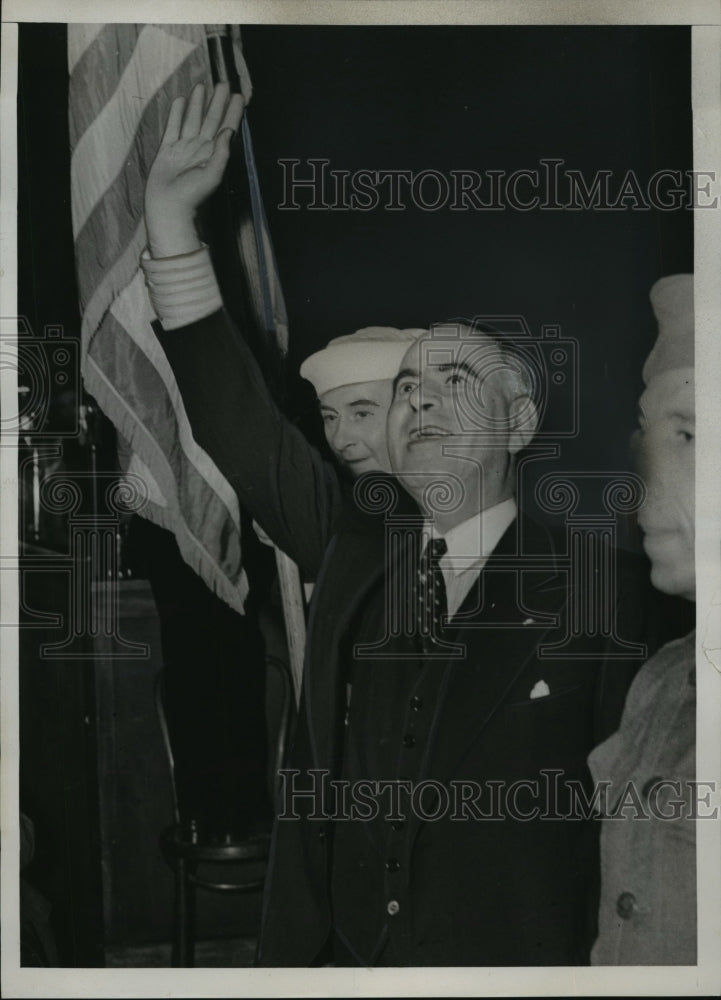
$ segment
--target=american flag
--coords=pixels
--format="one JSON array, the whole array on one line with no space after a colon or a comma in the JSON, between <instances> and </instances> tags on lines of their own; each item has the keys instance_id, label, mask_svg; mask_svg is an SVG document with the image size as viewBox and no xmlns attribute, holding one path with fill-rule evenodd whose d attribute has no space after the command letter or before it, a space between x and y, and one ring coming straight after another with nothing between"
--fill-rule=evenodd
<instances>
[{"instance_id":1,"label":"american flag","mask_svg":"<svg viewBox=\"0 0 721 1000\"><path fill-rule=\"evenodd\" d=\"M172 371L150 325L154 319L138 261L147 241L142 209L145 181L162 136L171 101L200 82L211 88L211 69L207 38L226 29L218 25L78 24L68 26L69 108L73 231L82 320L82 371L85 387L117 428L125 471L142 477L149 497L141 513L154 522L173 531L184 559L222 599L241 612L248 588L241 558L240 515L235 493L206 453L195 444ZM237 235L258 328L276 336L283 351L287 337L285 311L260 198L246 119L242 131L252 212ZM250 97L250 78L242 56L238 29L229 29L236 66L246 100Z\"/></svg>"}]
</instances>

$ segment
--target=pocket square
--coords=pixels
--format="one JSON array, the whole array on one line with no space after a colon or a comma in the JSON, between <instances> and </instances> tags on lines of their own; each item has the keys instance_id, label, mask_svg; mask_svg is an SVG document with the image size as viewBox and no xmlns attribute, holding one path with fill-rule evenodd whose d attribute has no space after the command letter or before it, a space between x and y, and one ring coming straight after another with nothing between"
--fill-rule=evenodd
<instances>
[{"instance_id":1,"label":"pocket square","mask_svg":"<svg viewBox=\"0 0 721 1000\"><path fill-rule=\"evenodd\" d=\"M539 680L532 689L530 693L530 699L535 699L545 697L550 694L550 689L545 680Z\"/></svg>"}]
</instances>

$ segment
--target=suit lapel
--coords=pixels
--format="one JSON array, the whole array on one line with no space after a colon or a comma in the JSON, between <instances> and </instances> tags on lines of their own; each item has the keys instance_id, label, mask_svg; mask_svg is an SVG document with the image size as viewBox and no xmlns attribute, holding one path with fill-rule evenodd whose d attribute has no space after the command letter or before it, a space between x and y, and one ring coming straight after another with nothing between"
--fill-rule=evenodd
<instances>
[{"instance_id":1,"label":"suit lapel","mask_svg":"<svg viewBox=\"0 0 721 1000\"><path fill-rule=\"evenodd\" d=\"M494 715L515 683L533 659L538 645L549 630L556 625L567 596L565 578L555 570L555 554L548 532L529 521L511 524L450 626L452 640L465 646L466 654L462 659L449 661L441 679L435 714L420 774L440 781L451 775L455 766ZM518 530L523 530L522 551L539 557L539 564L533 569L509 568L519 548Z\"/></svg>"},{"instance_id":2,"label":"suit lapel","mask_svg":"<svg viewBox=\"0 0 721 1000\"><path fill-rule=\"evenodd\" d=\"M534 655L546 632L554 625L566 599L565 579L555 571L554 550L548 533L532 522L518 519L508 529L446 631L448 641L465 645L466 656L451 660L442 668L435 714L419 775L443 780L488 722ZM339 758L340 716L345 702L345 686L338 654L352 619L371 590L380 584L386 568L386 537L381 518L355 520L332 539L316 585L316 598L309 617L304 686L305 706L315 767L332 769ZM524 554L531 552L542 563L534 569L511 567L520 546Z\"/></svg>"}]
</instances>

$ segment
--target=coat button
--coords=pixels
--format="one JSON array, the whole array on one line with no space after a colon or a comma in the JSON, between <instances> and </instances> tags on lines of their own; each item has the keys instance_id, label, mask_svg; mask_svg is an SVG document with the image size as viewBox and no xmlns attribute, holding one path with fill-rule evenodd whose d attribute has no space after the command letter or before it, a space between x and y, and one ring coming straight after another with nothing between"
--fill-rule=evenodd
<instances>
[{"instance_id":1,"label":"coat button","mask_svg":"<svg viewBox=\"0 0 721 1000\"><path fill-rule=\"evenodd\" d=\"M394 916L399 912L400 906L398 900L390 900L387 904L386 909L389 915Z\"/></svg>"},{"instance_id":2,"label":"coat button","mask_svg":"<svg viewBox=\"0 0 721 1000\"><path fill-rule=\"evenodd\" d=\"M415 695L411 698L409 703L412 710L415 711L419 711L422 706L423 702L420 696Z\"/></svg>"},{"instance_id":3,"label":"coat button","mask_svg":"<svg viewBox=\"0 0 721 1000\"><path fill-rule=\"evenodd\" d=\"M414 747L416 742L415 737L411 734L406 734L403 738L403 744L406 748L410 748Z\"/></svg>"},{"instance_id":4,"label":"coat button","mask_svg":"<svg viewBox=\"0 0 721 1000\"><path fill-rule=\"evenodd\" d=\"M401 819L402 820L395 820L390 822L391 828L395 831L400 831L404 829L405 825L405 821Z\"/></svg>"},{"instance_id":5,"label":"coat button","mask_svg":"<svg viewBox=\"0 0 721 1000\"><path fill-rule=\"evenodd\" d=\"M655 786L659 784L663 779L659 776L654 776L647 781L644 785L642 789L642 795L646 800L650 796L651 792Z\"/></svg>"},{"instance_id":6,"label":"coat button","mask_svg":"<svg viewBox=\"0 0 721 1000\"><path fill-rule=\"evenodd\" d=\"M397 872L400 868L400 861L394 857L390 857L385 863L385 867L388 872L393 873Z\"/></svg>"},{"instance_id":7,"label":"coat button","mask_svg":"<svg viewBox=\"0 0 721 1000\"><path fill-rule=\"evenodd\" d=\"M635 896L629 892L623 892L618 898L616 905L617 914L623 919L628 920L637 908L637 902Z\"/></svg>"},{"instance_id":8,"label":"coat button","mask_svg":"<svg viewBox=\"0 0 721 1000\"><path fill-rule=\"evenodd\" d=\"M324 840L326 837L326 832L324 829L320 829L318 833L318 836L319 840Z\"/></svg>"}]
</instances>

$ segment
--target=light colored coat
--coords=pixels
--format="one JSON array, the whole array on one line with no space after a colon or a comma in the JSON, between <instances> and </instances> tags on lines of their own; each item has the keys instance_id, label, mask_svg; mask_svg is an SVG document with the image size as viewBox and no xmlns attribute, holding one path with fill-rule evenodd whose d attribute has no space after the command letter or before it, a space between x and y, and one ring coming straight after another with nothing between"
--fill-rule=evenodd
<instances>
[{"instance_id":1,"label":"light colored coat","mask_svg":"<svg viewBox=\"0 0 721 1000\"><path fill-rule=\"evenodd\" d=\"M687 636L664 646L641 668L630 689L619 730L590 754L589 765L595 782L612 782L607 804L611 810L632 781L639 798L634 806L632 790L626 794L625 818L603 820L601 839L601 895L598 936L590 958L593 965L696 965L696 872L694 803L695 755L695 631ZM660 779L680 783L681 795L674 785L658 785ZM679 817L671 819L660 818L661 813ZM651 818L640 818L640 811Z\"/></svg>"}]
</instances>

